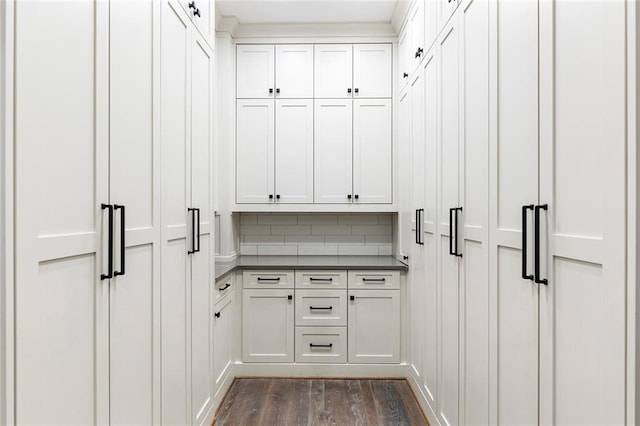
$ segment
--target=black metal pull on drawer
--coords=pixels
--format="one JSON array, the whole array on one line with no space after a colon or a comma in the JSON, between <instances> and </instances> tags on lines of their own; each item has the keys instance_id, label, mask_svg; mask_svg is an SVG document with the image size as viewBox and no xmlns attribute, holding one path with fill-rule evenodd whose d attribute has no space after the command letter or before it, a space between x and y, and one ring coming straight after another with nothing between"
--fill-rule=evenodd
<instances>
[{"instance_id":1,"label":"black metal pull on drawer","mask_svg":"<svg viewBox=\"0 0 640 426\"><path fill-rule=\"evenodd\" d=\"M381 278L362 278L362 281L365 282L384 282L387 280L383 277Z\"/></svg>"},{"instance_id":2,"label":"black metal pull on drawer","mask_svg":"<svg viewBox=\"0 0 640 426\"><path fill-rule=\"evenodd\" d=\"M224 286L220 288L219 289L220 292L224 291L230 287L231 287L231 284L230 283L226 283L225 286Z\"/></svg>"},{"instance_id":3,"label":"black metal pull on drawer","mask_svg":"<svg viewBox=\"0 0 640 426\"><path fill-rule=\"evenodd\" d=\"M310 280L311 281L329 282L332 282L332 277L326 278L317 278L311 277Z\"/></svg>"},{"instance_id":4,"label":"black metal pull on drawer","mask_svg":"<svg viewBox=\"0 0 640 426\"><path fill-rule=\"evenodd\" d=\"M332 343L328 344L315 344L311 343L308 345L312 348L332 348Z\"/></svg>"},{"instance_id":5,"label":"black metal pull on drawer","mask_svg":"<svg viewBox=\"0 0 640 426\"><path fill-rule=\"evenodd\" d=\"M333 309L332 306L326 307L318 307L310 306L309 309L312 310L331 310Z\"/></svg>"},{"instance_id":6,"label":"black metal pull on drawer","mask_svg":"<svg viewBox=\"0 0 640 426\"><path fill-rule=\"evenodd\" d=\"M276 281L276 282L280 281L280 277L270 278L266 278L258 277L257 280L260 281Z\"/></svg>"}]
</instances>

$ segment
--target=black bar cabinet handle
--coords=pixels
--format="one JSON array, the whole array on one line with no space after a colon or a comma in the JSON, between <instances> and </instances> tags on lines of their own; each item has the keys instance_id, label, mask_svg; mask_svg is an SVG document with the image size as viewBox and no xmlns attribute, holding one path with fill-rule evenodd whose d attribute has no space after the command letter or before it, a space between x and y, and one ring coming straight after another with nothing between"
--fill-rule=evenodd
<instances>
[{"instance_id":1,"label":"black bar cabinet handle","mask_svg":"<svg viewBox=\"0 0 640 426\"><path fill-rule=\"evenodd\" d=\"M318 307L310 306L309 309L312 310L331 310L333 309L332 306L326 307Z\"/></svg>"},{"instance_id":2,"label":"black bar cabinet handle","mask_svg":"<svg viewBox=\"0 0 640 426\"><path fill-rule=\"evenodd\" d=\"M332 277L324 278L316 278L312 277L308 280L313 281L328 282L332 282L333 280L333 278Z\"/></svg>"},{"instance_id":3,"label":"black bar cabinet handle","mask_svg":"<svg viewBox=\"0 0 640 426\"><path fill-rule=\"evenodd\" d=\"M419 243L420 245L424 245L424 234L423 230L424 220L424 209L419 209L419 228L418 226L419 232Z\"/></svg>"},{"instance_id":4,"label":"black bar cabinet handle","mask_svg":"<svg viewBox=\"0 0 640 426\"><path fill-rule=\"evenodd\" d=\"M459 257L463 257L462 252L461 254L458 250L458 242L459 238L458 234L459 230L458 217L458 211L460 212L464 211L462 207L459 207L455 209L455 256Z\"/></svg>"},{"instance_id":5,"label":"black bar cabinet handle","mask_svg":"<svg viewBox=\"0 0 640 426\"><path fill-rule=\"evenodd\" d=\"M309 344L311 348L332 348L333 345L331 343L329 344L315 344L311 343Z\"/></svg>"},{"instance_id":6,"label":"black bar cabinet handle","mask_svg":"<svg viewBox=\"0 0 640 426\"><path fill-rule=\"evenodd\" d=\"M121 210L120 237L120 270L114 272L114 276L120 276L125 275L125 245L126 247L125 240L125 206L123 205L114 204L114 210Z\"/></svg>"},{"instance_id":7,"label":"black bar cabinet handle","mask_svg":"<svg viewBox=\"0 0 640 426\"><path fill-rule=\"evenodd\" d=\"M195 235L197 242L197 249L195 249L195 252L200 252L200 240L201 236L200 231L200 218L201 220L200 212L200 208L196 208L194 209L197 214L197 218L196 222L197 228Z\"/></svg>"},{"instance_id":8,"label":"black bar cabinet handle","mask_svg":"<svg viewBox=\"0 0 640 426\"><path fill-rule=\"evenodd\" d=\"M548 210L548 204L544 204L542 205L536 205L535 208L534 220L535 224L534 249L535 264L534 271L534 279L537 284L542 284L547 285L549 281L545 278L540 278L540 210Z\"/></svg>"},{"instance_id":9,"label":"black bar cabinet handle","mask_svg":"<svg viewBox=\"0 0 640 426\"><path fill-rule=\"evenodd\" d=\"M385 282L386 280L386 278L382 277L380 278L362 278L362 281L365 282Z\"/></svg>"},{"instance_id":10,"label":"black bar cabinet handle","mask_svg":"<svg viewBox=\"0 0 640 426\"><path fill-rule=\"evenodd\" d=\"M113 239L113 229L114 219L113 210L113 206L109 204L101 203L101 210L108 209L108 274L101 274L101 280L107 279L111 279L113 276Z\"/></svg>"},{"instance_id":11,"label":"black bar cabinet handle","mask_svg":"<svg viewBox=\"0 0 640 426\"><path fill-rule=\"evenodd\" d=\"M418 232L419 224L418 226L419 218L419 209L416 209L415 212L415 220L416 224L415 231L415 243L418 244L419 244L419 236Z\"/></svg>"},{"instance_id":12,"label":"black bar cabinet handle","mask_svg":"<svg viewBox=\"0 0 640 426\"><path fill-rule=\"evenodd\" d=\"M528 235L527 226L527 210L534 210L534 204L522 206L522 279L529 280L534 280L534 276L527 273L527 265L528 251L527 253L528 246L527 239Z\"/></svg>"},{"instance_id":13,"label":"black bar cabinet handle","mask_svg":"<svg viewBox=\"0 0 640 426\"><path fill-rule=\"evenodd\" d=\"M195 209L193 208L188 208L188 213L191 213L191 249L189 249L187 253L191 254L195 253Z\"/></svg>"},{"instance_id":14,"label":"black bar cabinet handle","mask_svg":"<svg viewBox=\"0 0 640 426\"><path fill-rule=\"evenodd\" d=\"M260 281L280 281L280 277L268 278L258 277L257 280Z\"/></svg>"},{"instance_id":15,"label":"black bar cabinet handle","mask_svg":"<svg viewBox=\"0 0 640 426\"><path fill-rule=\"evenodd\" d=\"M456 253L454 252L453 245L454 241L453 222L453 216L455 208L450 208L449 211L449 238L450 236L449 245L449 254L451 255L455 255Z\"/></svg>"},{"instance_id":16,"label":"black bar cabinet handle","mask_svg":"<svg viewBox=\"0 0 640 426\"><path fill-rule=\"evenodd\" d=\"M219 292L220 292L224 291L230 287L231 287L231 284L230 283L226 283L224 287L219 288Z\"/></svg>"}]
</instances>

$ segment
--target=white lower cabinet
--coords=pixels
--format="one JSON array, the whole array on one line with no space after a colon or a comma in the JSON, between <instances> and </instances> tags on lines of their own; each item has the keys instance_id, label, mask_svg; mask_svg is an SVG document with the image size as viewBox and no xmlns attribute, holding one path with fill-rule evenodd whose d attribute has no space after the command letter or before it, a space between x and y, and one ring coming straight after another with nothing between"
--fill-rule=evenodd
<instances>
[{"instance_id":1,"label":"white lower cabinet","mask_svg":"<svg viewBox=\"0 0 640 426\"><path fill-rule=\"evenodd\" d=\"M247 271L243 272L242 341L242 361L249 363L294 363L371 364L385 363L392 364L400 362L400 271L308 271ZM218 378L218 367L214 367Z\"/></svg>"},{"instance_id":2,"label":"white lower cabinet","mask_svg":"<svg viewBox=\"0 0 640 426\"><path fill-rule=\"evenodd\" d=\"M225 284L219 287L217 282L216 285L217 293L228 284L231 286L222 291L224 295L216 303L214 309L214 324L213 328L214 348L213 376L216 389L225 381L232 363L233 325L233 303L234 299L233 288L230 278L221 281Z\"/></svg>"}]
</instances>

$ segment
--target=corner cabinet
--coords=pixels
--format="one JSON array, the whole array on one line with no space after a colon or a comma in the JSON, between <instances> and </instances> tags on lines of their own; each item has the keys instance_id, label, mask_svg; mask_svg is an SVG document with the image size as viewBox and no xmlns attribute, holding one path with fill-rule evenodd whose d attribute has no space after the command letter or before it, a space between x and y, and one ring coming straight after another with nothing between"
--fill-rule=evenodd
<instances>
[{"instance_id":1,"label":"corner cabinet","mask_svg":"<svg viewBox=\"0 0 640 426\"><path fill-rule=\"evenodd\" d=\"M359 205L388 205L393 203L392 71L392 44L372 44L268 45L237 45L236 171L236 209L269 209L268 205L295 204L319 205L334 204L346 208Z\"/></svg>"}]
</instances>

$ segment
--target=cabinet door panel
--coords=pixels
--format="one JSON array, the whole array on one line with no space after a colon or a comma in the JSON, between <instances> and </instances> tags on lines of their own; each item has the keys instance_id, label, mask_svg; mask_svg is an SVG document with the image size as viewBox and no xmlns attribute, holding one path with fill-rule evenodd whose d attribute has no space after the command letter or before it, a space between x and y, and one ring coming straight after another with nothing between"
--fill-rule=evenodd
<instances>
[{"instance_id":1,"label":"cabinet door panel","mask_svg":"<svg viewBox=\"0 0 640 426\"><path fill-rule=\"evenodd\" d=\"M354 196L359 196L354 202L365 203L392 203L392 138L391 123L392 119L391 106L391 100L385 99L377 99L375 100L354 100L353 127L353 152L354 158L353 162Z\"/></svg>"},{"instance_id":2,"label":"cabinet door panel","mask_svg":"<svg viewBox=\"0 0 640 426\"><path fill-rule=\"evenodd\" d=\"M489 424L489 382L490 378L489 363L489 313L489 178L489 72L489 3L475 0L458 13L461 36L460 58L462 103L460 110L461 125L460 142L460 177L460 201L464 209L462 216L462 252L464 256L460 275L461 289L461 309L463 316L461 327L463 350L461 354L462 388L461 424Z\"/></svg>"},{"instance_id":3,"label":"cabinet door panel","mask_svg":"<svg viewBox=\"0 0 640 426\"><path fill-rule=\"evenodd\" d=\"M335 99L331 100L315 100L314 143L315 203L345 203L350 202L347 196L353 194L352 177L352 128L352 105L353 101L347 100Z\"/></svg>"},{"instance_id":4,"label":"cabinet door panel","mask_svg":"<svg viewBox=\"0 0 640 426\"><path fill-rule=\"evenodd\" d=\"M126 209L126 230L125 275L112 279L110 297L110 420L112 424L152 424L160 418L159 406L160 384L155 373L159 372L160 364L158 355L159 327L153 327L160 318L153 315L160 310L155 302L160 289L160 200L155 196L160 188L159 174L160 144L154 142L154 114L160 110L154 107L154 94L158 94L159 59L153 59L160 44L154 42L154 29L162 3L143 2L110 2L110 198L112 203L124 205ZM119 232L116 232L116 259L120 258ZM120 217L116 214L116 230L121 227ZM120 262L116 261L116 269L122 269Z\"/></svg>"},{"instance_id":5,"label":"cabinet door panel","mask_svg":"<svg viewBox=\"0 0 640 426\"><path fill-rule=\"evenodd\" d=\"M276 197L280 197L277 201L281 203L313 203L313 100L292 101L288 100L276 100L276 107L275 188Z\"/></svg>"},{"instance_id":6,"label":"cabinet door panel","mask_svg":"<svg viewBox=\"0 0 640 426\"><path fill-rule=\"evenodd\" d=\"M99 2L26 2L15 5L15 88L15 172L16 208L15 285L15 417L20 424L80 424L109 423L108 319L108 280L100 281L100 275L107 272L106 255L106 212L100 209L108 200L108 4ZM45 43L41 34L47 34Z\"/></svg>"},{"instance_id":7,"label":"cabinet door panel","mask_svg":"<svg viewBox=\"0 0 640 426\"><path fill-rule=\"evenodd\" d=\"M353 59L353 45L333 44L331 45L314 45L315 55L315 84L314 98L351 98L353 85L352 73Z\"/></svg>"},{"instance_id":8,"label":"cabinet door panel","mask_svg":"<svg viewBox=\"0 0 640 426\"><path fill-rule=\"evenodd\" d=\"M190 71L191 65L189 60L191 40L188 18L172 1L163 2L162 19L162 38L161 55L163 72L161 76L162 103L161 110L161 153L162 223L161 344L162 422L166 424L179 424L190 423L189 403L190 389L189 379L190 349L188 345L190 334L190 269L187 262L187 248L192 244L188 239L187 210L190 199L190 180L188 176L190 165L190 124L188 120L190 112Z\"/></svg>"},{"instance_id":9,"label":"cabinet door panel","mask_svg":"<svg viewBox=\"0 0 640 426\"><path fill-rule=\"evenodd\" d=\"M231 346L233 342L232 330L233 322L233 294L223 300L215 306L215 314L219 316L214 316L214 362L213 366L214 378L216 387L220 386L224 380L228 372L232 362L231 355Z\"/></svg>"},{"instance_id":10,"label":"cabinet door panel","mask_svg":"<svg viewBox=\"0 0 640 426\"><path fill-rule=\"evenodd\" d=\"M289 300L289 296L293 296L293 289L287 290L270 289L266 290L243 290L243 331L242 335L243 343L243 362L294 362L294 299Z\"/></svg>"},{"instance_id":11,"label":"cabinet door panel","mask_svg":"<svg viewBox=\"0 0 640 426\"><path fill-rule=\"evenodd\" d=\"M398 161L393 165L399 168L397 172L398 180L398 196L397 200L399 205L398 224L398 228L400 231L397 236L398 243L398 255L400 259L411 255L412 246L416 240L414 231L412 227L412 222L415 218L415 211L411 211L411 167L398 167L398 165L402 165L411 164L411 98L410 91L406 90L401 96L398 107L398 126L397 130L398 144Z\"/></svg>"},{"instance_id":12,"label":"cabinet door panel","mask_svg":"<svg viewBox=\"0 0 640 426\"><path fill-rule=\"evenodd\" d=\"M411 45L409 49L409 52L411 60L411 71L415 70L418 65L421 61L425 54L427 49L424 38L425 37L424 16L424 0L419 0L414 3L414 9L410 12L408 24L411 32ZM418 51L422 48L422 52Z\"/></svg>"},{"instance_id":13,"label":"cabinet door panel","mask_svg":"<svg viewBox=\"0 0 640 426\"><path fill-rule=\"evenodd\" d=\"M353 72L354 98L390 98L392 95L392 44L358 44L353 46Z\"/></svg>"},{"instance_id":14,"label":"cabinet door panel","mask_svg":"<svg viewBox=\"0 0 640 426\"><path fill-rule=\"evenodd\" d=\"M398 64L398 74L396 78L399 90L402 91L407 84L409 78L411 58L410 56L411 34L408 27L406 25L398 39L398 56L397 60Z\"/></svg>"},{"instance_id":15,"label":"cabinet door panel","mask_svg":"<svg viewBox=\"0 0 640 426\"><path fill-rule=\"evenodd\" d=\"M625 358L626 287L625 272L625 208L626 122L627 88L625 84L627 31L624 26L628 19L624 2L567 2L555 1L541 8L540 21L541 34L540 79L540 202L549 204L548 210L542 212L543 251L546 255L541 267L542 278L548 278L548 285L541 288L540 309L540 396L541 423L574 424L625 424L626 379ZM592 66L594 58L604 66Z\"/></svg>"},{"instance_id":16,"label":"cabinet door panel","mask_svg":"<svg viewBox=\"0 0 640 426\"><path fill-rule=\"evenodd\" d=\"M349 299L353 296L355 300L349 300L348 319L348 363L397 363L400 359L400 311L399 290L348 290Z\"/></svg>"},{"instance_id":17,"label":"cabinet door panel","mask_svg":"<svg viewBox=\"0 0 640 426\"><path fill-rule=\"evenodd\" d=\"M493 364L497 366L496 401L493 407L497 417L490 420L504 424L538 424L538 358L537 354L538 334L538 297L537 284L521 278L522 244L521 206L538 203L538 23L537 2L521 2L499 1L496 13L496 39L492 39L491 80L498 89L490 93L495 100L494 115L491 120L494 135L491 139L491 212L491 261L490 274L495 277L494 288L497 300L496 328L497 334ZM528 217L529 243L528 273L533 273L532 215Z\"/></svg>"},{"instance_id":18,"label":"cabinet door panel","mask_svg":"<svg viewBox=\"0 0 640 426\"><path fill-rule=\"evenodd\" d=\"M314 54L313 45L276 45L275 50L276 74L276 98L313 98Z\"/></svg>"},{"instance_id":19,"label":"cabinet door panel","mask_svg":"<svg viewBox=\"0 0 640 426\"><path fill-rule=\"evenodd\" d=\"M252 98L256 99L269 98L273 98L275 94L275 70L274 49L274 45L237 45L237 63L236 67L237 87L237 98Z\"/></svg>"},{"instance_id":20,"label":"cabinet door panel","mask_svg":"<svg viewBox=\"0 0 640 426\"><path fill-rule=\"evenodd\" d=\"M269 100L259 101L255 100L249 101L237 100L237 145L236 149L237 167L237 203L266 203L270 201L269 195L274 195L274 101Z\"/></svg>"}]
</instances>

